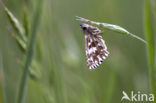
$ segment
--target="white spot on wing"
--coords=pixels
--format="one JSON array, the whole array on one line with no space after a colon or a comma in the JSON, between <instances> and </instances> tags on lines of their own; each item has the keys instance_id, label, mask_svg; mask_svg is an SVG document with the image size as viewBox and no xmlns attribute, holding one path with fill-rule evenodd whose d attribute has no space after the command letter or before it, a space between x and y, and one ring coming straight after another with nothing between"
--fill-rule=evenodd
<instances>
[{"instance_id":1,"label":"white spot on wing","mask_svg":"<svg viewBox=\"0 0 156 103\"><path fill-rule=\"evenodd\" d=\"M88 46L92 45L91 44L91 42L88 42Z\"/></svg>"},{"instance_id":2,"label":"white spot on wing","mask_svg":"<svg viewBox=\"0 0 156 103\"><path fill-rule=\"evenodd\" d=\"M105 53L106 56L108 56L108 53Z\"/></svg>"},{"instance_id":3,"label":"white spot on wing","mask_svg":"<svg viewBox=\"0 0 156 103\"><path fill-rule=\"evenodd\" d=\"M100 60L98 61L103 61L99 55L96 57Z\"/></svg>"},{"instance_id":4,"label":"white spot on wing","mask_svg":"<svg viewBox=\"0 0 156 103\"><path fill-rule=\"evenodd\" d=\"M98 49L95 47L93 47L89 49L89 54L93 53Z\"/></svg>"},{"instance_id":5,"label":"white spot on wing","mask_svg":"<svg viewBox=\"0 0 156 103\"><path fill-rule=\"evenodd\" d=\"M105 55L104 57L103 55L103 59L106 59Z\"/></svg>"}]
</instances>

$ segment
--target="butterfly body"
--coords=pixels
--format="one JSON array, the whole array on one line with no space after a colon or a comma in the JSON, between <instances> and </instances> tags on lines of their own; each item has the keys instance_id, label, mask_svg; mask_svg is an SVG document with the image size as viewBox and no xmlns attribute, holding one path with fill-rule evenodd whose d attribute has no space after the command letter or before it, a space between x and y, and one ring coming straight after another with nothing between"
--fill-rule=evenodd
<instances>
[{"instance_id":1,"label":"butterfly body","mask_svg":"<svg viewBox=\"0 0 156 103\"><path fill-rule=\"evenodd\" d=\"M102 40L101 32L102 34L101 30L100 30L96 27L91 26L87 24L82 24L80 25L85 35L85 44L86 54L88 67L91 69L93 69L99 66L104 60L108 56L109 52L108 53L107 48L103 39Z\"/></svg>"}]
</instances>

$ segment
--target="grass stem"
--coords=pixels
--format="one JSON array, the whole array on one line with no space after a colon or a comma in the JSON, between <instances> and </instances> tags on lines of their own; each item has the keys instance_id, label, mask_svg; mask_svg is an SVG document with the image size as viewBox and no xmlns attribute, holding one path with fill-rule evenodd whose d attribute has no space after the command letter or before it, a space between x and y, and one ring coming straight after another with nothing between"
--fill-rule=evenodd
<instances>
[{"instance_id":1,"label":"grass stem","mask_svg":"<svg viewBox=\"0 0 156 103\"><path fill-rule=\"evenodd\" d=\"M155 76L156 78L155 73L156 72L155 69L156 69L154 65L155 65L155 57L156 53L155 49L155 45L154 42L155 44L154 38L155 40L154 34L154 30L152 22L153 18L152 17L152 10L150 0L145 0L144 5L144 20L145 34L147 41L147 56L149 68L149 75L150 85L151 93L155 94L156 96L156 81Z\"/></svg>"},{"instance_id":2,"label":"grass stem","mask_svg":"<svg viewBox=\"0 0 156 103\"><path fill-rule=\"evenodd\" d=\"M42 0L39 0L37 5L36 12L35 12L32 24L32 26L30 34L30 41L29 39L28 44L26 56L26 61L24 69L24 74L22 75L22 79L21 83L18 97L17 102L18 103L24 103L24 100L26 88L27 82L29 75L29 68L30 68L33 56L33 52L36 40L37 34L37 29L39 24L41 12L41 7L42 7L41 3L42 5Z\"/></svg>"},{"instance_id":3,"label":"grass stem","mask_svg":"<svg viewBox=\"0 0 156 103\"><path fill-rule=\"evenodd\" d=\"M107 29L111 31L117 32L123 34L128 35L132 37L141 41L146 44L147 42L141 38L129 32L125 29L117 25L105 23L97 22L86 19L78 16L76 16L77 19L75 20L77 20L88 23L94 25L96 25L105 29Z\"/></svg>"},{"instance_id":4,"label":"grass stem","mask_svg":"<svg viewBox=\"0 0 156 103\"><path fill-rule=\"evenodd\" d=\"M4 73L3 60L3 58L1 54L0 55L0 73L2 74L0 74L2 77L2 93L3 99L3 103L7 103L7 99L6 88L6 81Z\"/></svg>"}]
</instances>

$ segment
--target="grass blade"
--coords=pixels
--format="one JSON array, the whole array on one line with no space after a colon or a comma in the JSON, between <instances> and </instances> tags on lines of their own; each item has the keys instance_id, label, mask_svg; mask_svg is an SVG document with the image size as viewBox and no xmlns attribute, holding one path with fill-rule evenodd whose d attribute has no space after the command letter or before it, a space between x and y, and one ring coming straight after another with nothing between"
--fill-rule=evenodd
<instances>
[{"instance_id":1,"label":"grass blade","mask_svg":"<svg viewBox=\"0 0 156 103\"><path fill-rule=\"evenodd\" d=\"M37 34L37 29L39 25L40 17L41 14L42 0L40 0L36 3L38 3L37 6L34 16L32 24L32 26L30 34L30 39L28 43L27 51L26 56L26 61L24 69L24 74L22 75L22 79L21 81L19 93L17 101L17 103L24 103L24 100L26 88L27 82L29 75L29 68L30 68L33 56L34 45L35 45Z\"/></svg>"},{"instance_id":2,"label":"grass blade","mask_svg":"<svg viewBox=\"0 0 156 103\"><path fill-rule=\"evenodd\" d=\"M154 38L154 32L152 19L153 20L152 16L152 12L151 7L150 0L145 0L144 7L144 21L145 25L144 23L145 30L145 34L147 41L147 54L149 66L149 70L150 74L149 73L150 79L150 84L151 92L156 95L156 87L155 72L155 66L154 68L155 62L154 64L155 59L156 58L154 58L156 54L154 53L156 53L154 43L155 42L154 40L155 36Z\"/></svg>"},{"instance_id":3,"label":"grass blade","mask_svg":"<svg viewBox=\"0 0 156 103\"><path fill-rule=\"evenodd\" d=\"M24 5L24 11L23 24L25 29L25 33L27 37L29 33L29 22L28 13L26 5Z\"/></svg>"},{"instance_id":4,"label":"grass blade","mask_svg":"<svg viewBox=\"0 0 156 103\"><path fill-rule=\"evenodd\" d=\"M60 65L61 59L60 57L59 57L55 57L59 55L57 53L59 52L57 47L56 49L55 47L55 50L50 47L49 46L50 56L50 60L52 63L51 64L51 68L52 74L50 74L54 77L50 77L54 80L54 85L53 85L55 89L54 88L55 92L55 97L56 103L66 103L64 92L63 83L62 72L61 68L62 70L62 66ZM59 58L59 60L57 59ZM54 54L56 55L53 55Z\"/></svg>"},{"instance_id":5,"label":"grass blade","mask_svg":"<svg viewBox=\"0 0 156 103\"><path fill-rule=\"evenodd\" d=\"M2 77L2 93L3 99L3 103L7 103L7 99L6 90L6 85L4 72L3 61L2 55L0 53L0 73L2 74L0 74Z\"/></svg>"}]
</instances>

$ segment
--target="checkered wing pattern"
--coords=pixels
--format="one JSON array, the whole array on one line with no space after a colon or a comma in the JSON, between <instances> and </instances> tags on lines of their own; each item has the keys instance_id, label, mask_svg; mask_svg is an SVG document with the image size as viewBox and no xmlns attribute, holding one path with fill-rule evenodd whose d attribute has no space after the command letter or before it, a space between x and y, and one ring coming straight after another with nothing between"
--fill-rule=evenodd
<instances>
[{"instance_id":1,"label":"checkered wing pattern","mask_svg":"<svg viewBox=\"0 0 156 103\"><path fill-rule=\"evenodd\" d=\"M109 52L108 53L107 48L104 41L101 36L97 34L98 35L85 35L85 44L86 54L88 67L91 69L93 69L99 66L104 60L108 56Z\"/></svg>"}]
</instances>

